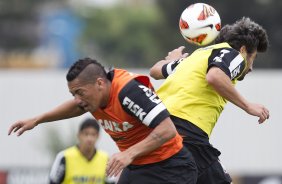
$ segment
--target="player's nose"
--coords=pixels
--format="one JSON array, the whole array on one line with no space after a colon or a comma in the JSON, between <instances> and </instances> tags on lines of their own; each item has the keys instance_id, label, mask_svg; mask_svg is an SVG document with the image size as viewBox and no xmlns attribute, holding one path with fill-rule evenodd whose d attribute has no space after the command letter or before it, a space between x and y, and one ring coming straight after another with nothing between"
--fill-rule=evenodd
<instances>
[{"instance_id":1,"label":"player's nose","mask_svg":"<svg viewBox=\"0 0 282 184\"><path fill-rule=\"evenodd\" d=\"M74 97L74 99L77 105L81 105L82 103L81 97L80 99L76 94Z\"/></svg>"}]
</instances>

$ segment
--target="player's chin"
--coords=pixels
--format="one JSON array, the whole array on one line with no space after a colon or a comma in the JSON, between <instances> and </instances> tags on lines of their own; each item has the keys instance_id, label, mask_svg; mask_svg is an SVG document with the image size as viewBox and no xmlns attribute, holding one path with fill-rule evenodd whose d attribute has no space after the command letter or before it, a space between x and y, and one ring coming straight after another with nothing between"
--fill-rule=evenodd
<instances>
[{"instance_id":1,"label":"player's chin","mask_svg":"<svg viewBox=\"0 0 282 184\"><path fill-rule=\"evenodd\" d=\"M87 142L86 145L88 150L94 149L93 148L94 145L96 145L92 142Z\"/></svg>"},{"instance_id":2,"label":"player's chin","mask_svg":"<svg viewBox=\"0 0 282 184\"><path fill-rule=\"evenodd\" d=\"M84 105L86 106L83 106L84 111L91 112L92 112L91 109L92 108L88 105Z\"/></svg>"},{"instance_id":3,"label":"player's chin","mask_svg":"<svg viewBox=\"0 0 282 184\"><path fill-rule=\"evenodd\" d=\"M94 112L98 109L88 105L84 107L84 110L88 112Z\"/></svg>"}]
</instances>

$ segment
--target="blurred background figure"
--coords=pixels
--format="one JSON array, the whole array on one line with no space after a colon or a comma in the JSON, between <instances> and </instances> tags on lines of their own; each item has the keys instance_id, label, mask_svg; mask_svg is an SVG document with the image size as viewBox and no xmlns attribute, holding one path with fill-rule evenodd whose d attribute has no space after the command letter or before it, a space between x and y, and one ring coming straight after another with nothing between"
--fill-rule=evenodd
<instances>
[{"instance_id":1,"label":"blurred background figure","mask_svg":"<svg viewBox=\"0 0 282 184\"><path fill-rule=\"evenodd\" d=\"M62 183L67 184L82 183L105 184L114 184L114 180L107 179L106 174L106 168L108 160L108 154L100 150L96 149L95 145L98 139L100 127L96 120L88 118L81 123L77 136L78 140L78 144L62 151L57 155L52 167L50 174L50 184L60 184Z\"/></svg>"}]
</instances>

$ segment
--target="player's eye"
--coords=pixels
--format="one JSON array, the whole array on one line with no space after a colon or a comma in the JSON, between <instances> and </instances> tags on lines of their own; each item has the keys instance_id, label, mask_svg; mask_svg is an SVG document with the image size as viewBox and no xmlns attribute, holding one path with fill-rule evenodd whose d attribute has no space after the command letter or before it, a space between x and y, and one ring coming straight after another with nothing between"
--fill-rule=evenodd
<instances>
[{"instance_id":1,"label":"player's eye","mask_svg":"<svg viewBox=\"0 0 282 184\"><path fill-rule=\"evenodd\" d=\"M75 91L75 94L74 92L73 96L78 95L76 96L83 97L84 96L84 92L83 91L79 89L80 90Z\"/></svg>"},{"instance_id":2,"label":"player's eye","mask_svg":"<svg viewBox=\"0 0 282 184\"><path fill-rule=\"evenodd\" d=\"M79 91L77 94L82 97L83 95L84 97L84 92L80 90Z\"/></svg>"}]
</instances>

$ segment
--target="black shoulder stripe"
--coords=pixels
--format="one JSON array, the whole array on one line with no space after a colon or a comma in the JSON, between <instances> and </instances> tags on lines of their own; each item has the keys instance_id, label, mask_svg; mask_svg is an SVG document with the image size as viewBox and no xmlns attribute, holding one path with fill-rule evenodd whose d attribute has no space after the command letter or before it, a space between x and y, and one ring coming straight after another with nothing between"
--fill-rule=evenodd
<instances>
[{"instance_id":1,"label":"black shoulder stripe","mask_svg":"<svg viewBox=\"0 0 282 184\"><path fill-rule=\"evenodd\" d=\"M244 59L239 52L232 48L222 48L220 49L214 49L211 54L208 60L208 71L211 67L215 66L219 68L225 72L229 77L232 80L239 76L243 71L245 66Z\"/></svg>"},{"instance_id":2,"label":"black shoulder stripe","mask_svg":"<svg viewBox=\"0 0 282 184\"><path fill-rule=\"evenodd\" d=\"M151 89L135 80L131 80L121 91L119 95L119 100L124 110L129 114L137 118L144 124L147 126L153 127L157 125L161 121L165 118L168 117L169 115L167 111L165 107L155 92ZM167 113L163 113L161 112L166 111Z\"/></svg>"}]
</instances>

